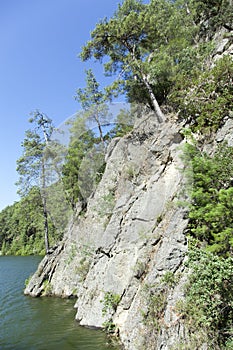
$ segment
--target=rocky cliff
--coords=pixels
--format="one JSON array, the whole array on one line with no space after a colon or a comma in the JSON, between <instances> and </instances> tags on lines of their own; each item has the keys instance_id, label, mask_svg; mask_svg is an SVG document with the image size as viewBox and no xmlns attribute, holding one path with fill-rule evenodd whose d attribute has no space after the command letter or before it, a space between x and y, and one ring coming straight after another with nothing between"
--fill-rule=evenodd
<instances>
[{"instance_id":1,"label":"rocky cliff","mask_svg":"<svg viewBox=\"0 0 233 350\"><path fill-rule=\"evenodd\" d=\"M159 350L178 349L180 345L185 344L189 336L182 315L178 313L177 303L182 300L188 271L185 265L187 249L186 228L188 223L185 208L179 205L180 198L186 195L183 165L181 160L182 148L185 142L182 132L183 126L170 115L163 124L158 124L153 113L138 119L132 132L122 138L114 138L108 148L105 173L95 192L89 200L85 212L78 208L75 216L66 231L63 241L44 258L25 289L25 293L32 296L51 295L76 298L76 319L84 326L104 327L118 335L125 350ZM199 140L205 150L211 153L217 143L225 140L233 147L233 121L231 115L220 130L209 140ZM214 38L217 43L213 62L226 54L232 54L232 41L223 30ZM198 349L207 349L206 344L201 344Z\"/></svg>"},{"instance_id":2,"label":"rocky cliff","mask_svg":"<svg viewBox=\"0 0 233 350\"><path fill-rule=\"evenodd\" d=\"M84 326L106 327L118 333L124 348L128 350L147 349L173 349L188 336L181 317L176 308L176 304L183 296L183 286L186 280L185 265L187 246L185 231L187 225L186 212L178 203L184 186L183 167L180 155L185 141L182 135L182 125L173 120L158 125L154 115L150 114L139 119L131 133L122 138L115 138L110 145L106 158L106 169L98 188L90 199L85 212L78 210L75 218L68 228L62 243L43 259L37 271L28 284L25 293L34 296L49 294L65 297L77 297L75 306L77 310L76 319ZM231 124L219 131L216 140L221 142L226 136L233 137L230 132L233 123L228 120Z\"/></svg>"}]
</instances>

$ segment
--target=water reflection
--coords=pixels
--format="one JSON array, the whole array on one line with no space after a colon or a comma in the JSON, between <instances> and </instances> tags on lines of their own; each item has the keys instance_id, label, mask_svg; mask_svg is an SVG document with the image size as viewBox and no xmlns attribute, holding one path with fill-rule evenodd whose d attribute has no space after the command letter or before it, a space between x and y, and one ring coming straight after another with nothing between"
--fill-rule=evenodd
<instances>
[{"instance_id":1,"label":"water reflection","mask_svg":"<svg viewBox=\"0 0 233 350\"><path fill-rule=\"evenodd\" d=\"M101 330L91 330L79 326L75 319L75 311L74 307L75 300L71 300L55 298L33 298L23 295L24 281L35 269L40 259L39 257L0 257L0 349L23 350L114 350L118 348L109 344L106 336Z\"/></svg>"}]
</instances>

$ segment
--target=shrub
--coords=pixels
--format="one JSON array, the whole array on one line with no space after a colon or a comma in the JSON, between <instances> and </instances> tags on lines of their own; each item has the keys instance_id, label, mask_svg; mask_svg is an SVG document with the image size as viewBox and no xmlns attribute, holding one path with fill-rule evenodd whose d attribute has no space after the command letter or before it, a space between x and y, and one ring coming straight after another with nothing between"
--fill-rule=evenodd
<instances>
[{"instance_id":1,"label":"shrub","mask_svg":"<svg viewBox=\"0 0 233 350\"><path fill-rule=\"evenodd\" d=\"M186 287L186 297L184 302L179 305L178 309L183 315L190 330L194 334L198 329L202 329L208 335L209 343L216 344L222 348L229 343L233 333L233 291L232 287L233 279L233 260L231 256L225 259L212 253L204 251L194 246L190 247L188 265L192 272L189 277Z\"/></svg>"},{"instance_id":2,"label":"shrub","mask_svg":"<svg viewBox=\"0 0 233 350\"><path fill-rule=\"evenodd\" d=\"M199 72L199 74L190 78L185 75L178 78L175 86L170 96L170 102L176 110L179 110L180 117L189 121L193 131L200 131L204 133L215 131L221 126L226 116L228 116L233 106L232 100L233 88L233 62L230 56L225 55L223 58L219 59L213 68Z\"/></svg>"},{"instance_id":3,"label":"shrub","mask_svg":"<svg viewBox=\"0 0 233 350\"><path fill-rule=\"evenodd\" d=\"M112 316L116 311L118 305L121 299L121 296L112 292L109 291L105 293L104 298L104 299L100 301L103 303L102 314L103 316L107 316L108 317L106 321L103 324L104 330L109 333L114 333L115 329L115 325L113 322Z\"/></svg>"},{"instance_id":4,"label":"shrub","mask_svg":"<svg viewBox=\"0 0 233 350\"><path fill-rule=\"evenodd\" d=\"M224 144L219 146L214 155L210 156L197 150L194 146L188 145L185 150L185 154L184 159L188 168L187 177L189 177L188 182L191 190L190 199L191 200L189 214L190 221L188 226L190 235L205 243L207 250L226 256L229 255L233 247L233 187L230 185L233 177L233 148Z\"/></svg>"}]
</instances>

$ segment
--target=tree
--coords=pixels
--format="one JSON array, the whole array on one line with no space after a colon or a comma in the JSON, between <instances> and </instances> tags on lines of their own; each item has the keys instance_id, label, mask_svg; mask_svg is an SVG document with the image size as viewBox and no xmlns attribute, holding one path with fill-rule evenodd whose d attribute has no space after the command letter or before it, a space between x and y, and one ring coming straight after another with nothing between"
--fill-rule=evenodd
<instances>
[{"instance_id":1,"label":"tree","mask_svg":"<svg viewBox=\"0 0 233 350\"><path fill-rule=\"evenodd\" d=\"M233 1L231 0L186 0L185 2L187 7L189 11L193 13L193 17L195 22L200 24L201 28L201 33L205 35L208 34L208 35L212 33L212 35L218 30L223 27L226 29L231 31L233 28L233 15L232 17Z\"/></svg>"},{"instance_id":2,"label":"tree","mask_svg":"<svg viewBox=\"0 0 233 350\"><path fill-rule=\"evenodd\" d=\"M46 196L46 162L45 151L51 138L52 133L54 128L53 127L51 119L37 110L31 114L33 115L29 120L30 123L34 124L34 128L30 130L26 131L24 140L22 144L23 150L23 154L17 161L17 171L20 176L17 184L19 187L19 194L23 197L27 196L32 188L35 186L40 188L40 193L43 207L44 227L44 236L46 253L49 253L49 229L48 214Z\"/></svg>"},{"instance_id":3,"label":"tree","mask_svg":"<svg viewBox=\"0 0 233 350\"><path fill-rule=\"evenodd\" d=\"M80 174L80 169L82 165L83 160L88 151L93 147L94 143L94 133L90 130L87 129L85 116L80 113L74 119L69 122L71 126L70 130L71 136L67 154L63 167L62 172L62 179L67 197L74 211L77 203L80 202L82 207L84 208L86 204L86 197L83 195L82 186L80 182L81 177Z\"/></svg>"},{"instance_id":4,"label":"tree","mask_svg":"<svg viewBox=\"0 0 233 350\"><path fill-rule=\"evenodd\" d=\"M89 124L96 124L99 132L100 140L104 146L104 132L103 127L107 126L109 122L108 107L106 103L108 98L106 94L99 90L99 84L96 79L91 69L86 71L86 87L83 89L79 88L75 97L76 100L81 103L82 108L84 112L83 116L84 116ZM94 130L95 125L90 125Z\"/></svg>"},{"instance_id":5,"label":"tree","mask_svg":"<svg viewBox=\"0 0 233 350\"><path fill-rule=\"evenodd\" d=\"M1 233L0 244L0 249L3 255L19 255L44 254L44 229L43 208L41 199L40 190L38 187L32 187L27 196L25 196L19 201L10 206L6 207L0 214L0 229ZM55 233L55 229L50 219L49 224L50 233Z\"/></svg>"},{"instance_id":6,"label":"tree","mask_svg":"<svg viewBox=\"0 0 233 350\"><path fill-rule=\"evenodd\" d=\"M146 66L144 59L148 59L148 55L151 51L151 43L152 27L149 22L149 19L146 12L146 7L141 1L131 0L127 0L121 5L119 5L118 10L113 17L108 21L105 19L99 23L91 34L92 40L87 43L83 48L81 55L82 60L86 60L93 56L98 59L101 59L105 56L109 56L110 60L105 65L105 71L111 74L120 71L123 79L129 77L134 77L142 81L149 94L159 122L163 121L163 115L159 106L148 77ZM118 86L122 83L122 79L117 79Z\"/></svg>"},{"instance_id":7,"label":"tree","mask_svg":"<svg viewBox=\"0 0 233 350\"><path fill-rule=\"evenodd\" d=\"M187 176L192 182L192 186L190 196L189 224L189 231L191 235L204 243L207 250L211 251L223 256L232 255L233 243L233 189L232 185L233 171L233 148L224 144L219 145L215 153L211 156L205 153L199 151L193 146L187 143L185 154L189 172L192 168L192 173L187 172Z\"/></svg>"},{"instance_id":8,"label":"tree","mask_svg":"<svg viewBox=\"0 0 233 350\"><path fill-rule=\"evenodd\" d=\"M106 102L108 98L106 94L100 90L99 85L91 69L86 71L86 87L82 89L78 89L75 98L81 104L82 110L72 119L67 123L71 125L70 132L70 141L68 151L62 171L63 175L63 182L68 199L74 211L78 202L79 202L84 210L86 205L87 199L91 194L102 173L103 168L105 163L104 159L107 128L110 124L110 117L109 108Z\"/></svg>"},{"instance_id":9,"label":"tree","mask_svg":"<svg viewBox=\"0 0 233 350\"><path fill-rule=\"evenodd\" d=\"M117 114L116 117L114 124L114 127L107 133L107 137L111 139L115 137L122 137L131 131L132 131L134 125L137 118L139 118L145 110L145 108L144 108L138 104L131 104L130 106L126 106L130 108L121 108Z\"/></svg>"},{"instance_id":10,"label":"tree","mask_svg":"<svg viewBox=\"0 0 233 350\"><path fill-rule=\"evenodd\" d=\"M142 96L147 95L151 105L155 111L158 121L162 122L164 118L158 101L163 102L168 92L169 88L173 83L173 75L178 65L180 52L193 43L193 24L187 15L185 8L175 2L163 0L153 0L148 4L144 4L138 0L126 0L119 7L113 17L108 20L106 18L98 23L91 34L91 40L82 48L81 57L84 61L93 57L100 61L107 56L110 59L104 64L105 72L109 75L118 74L118 78L114 82L107 90L111 96L113 90L127 93L132 98L136 91L140 90Z\"/></svg>"}]
</instances>

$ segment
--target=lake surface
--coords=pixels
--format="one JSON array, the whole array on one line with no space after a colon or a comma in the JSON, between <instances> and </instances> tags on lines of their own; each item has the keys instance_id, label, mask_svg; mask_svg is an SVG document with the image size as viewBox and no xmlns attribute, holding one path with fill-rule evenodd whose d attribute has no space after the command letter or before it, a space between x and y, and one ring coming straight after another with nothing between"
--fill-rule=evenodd
<instances>
[{"instance_id":1,"label":"lake surface","mask_svg":"<svg viewBox=\"0 0 233 350\"><path fill-rule=\"evenodd\" d=\"M23 350L69 350L73 349L78 350L115 350L120 348L108 344L108 340L105 334L99 330L91 330L79 326L75 319L75 311L74 307L75 300L70 300L55 298L33 298L23 295L24 284L25 280L35 271L41 257L26 257L0 256L0 349Z\"/></svg>"}]
</instances>

